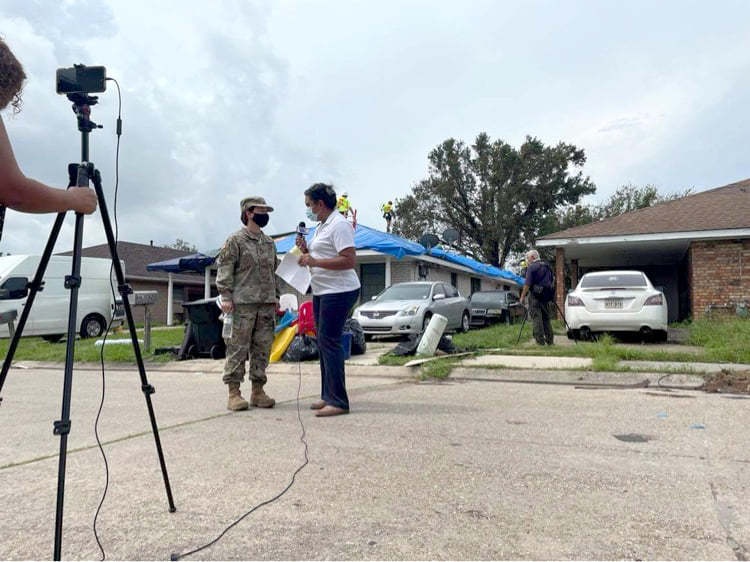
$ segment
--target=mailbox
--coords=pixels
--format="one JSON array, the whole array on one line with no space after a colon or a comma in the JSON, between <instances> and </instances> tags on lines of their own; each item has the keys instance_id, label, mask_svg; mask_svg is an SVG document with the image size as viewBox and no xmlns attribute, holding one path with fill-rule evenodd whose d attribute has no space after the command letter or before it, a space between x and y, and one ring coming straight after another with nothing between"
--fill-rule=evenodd
<instances>
[{"instance_id":1,"label":"mailbox","mask_svg":"<svg viewBox=\"0 0 750 562\"><path fill-rule=\"evenodd\" d=\"M129 295L129 303L133 306L148 306L153 304L157 302L158 291L135 291Z\"/></svg>"},{"instance_id":2,"label":"mailbox","mask_svg":"<svg viewBox=\"0 0 750 562\"><path fill-rule=\"evenodd\" d=\"M0 313L0 324L6 324L16 320L18 314L16 309L13 309Z\"/></svg>"}]
</instances>

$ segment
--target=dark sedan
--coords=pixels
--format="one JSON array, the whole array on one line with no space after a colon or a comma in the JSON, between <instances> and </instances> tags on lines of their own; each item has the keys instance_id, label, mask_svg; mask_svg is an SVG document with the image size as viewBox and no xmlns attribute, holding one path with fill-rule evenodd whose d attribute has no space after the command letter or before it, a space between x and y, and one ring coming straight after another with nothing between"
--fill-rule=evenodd
<instances>
[{"instance_id":1,"label":"dark sedan","mask_svg":"<svg viewBox=\"0 0 750 562\"><path fill-rule=\"evenodd\" d=\"M490 325L499 322L512 323L518 318L522 318L525 312L523 307L520 304L518 296L510 291L498 290L496 291L479 291L474 293L470 299L471 325L475 327L481 327Z\"/></svg>"}]
</instances>

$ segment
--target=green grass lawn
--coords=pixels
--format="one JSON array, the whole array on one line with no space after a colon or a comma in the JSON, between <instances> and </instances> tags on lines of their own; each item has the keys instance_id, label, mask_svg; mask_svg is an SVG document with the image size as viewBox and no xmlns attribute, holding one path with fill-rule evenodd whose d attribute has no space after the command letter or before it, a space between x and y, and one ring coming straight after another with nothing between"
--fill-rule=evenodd
<instances>
[{"instance_id":1,"label":"green grass lawn","mask_svg":"<svg viewBox=\"0 0 750 562\"><path fill-rule=\"evenodd\" d=\"M595 342L579 342L570 346L554 346L550 347L528 346L528 341L532 338L531 327L527 321L517 345L520 325L500 325L456 335L453 342L458 346L470 350L481 350L500 348L503 353L532 354L591 357L595 359L599 357L610 356L619 360L690 361L709 361L750 363L750 319L731 318L727 319L702 320L678 325L689 332L687 345L702 348L699 352L681 351L678 346L672 346L669 351L663 349L658 345L619 345L615 339L606 335ZM565 327L559 320L552 323L556 334L565 334Z\"/></svg>"},{"instance_id":2,"label":"green grass lawn","mask_svg":"<svg viewBox=\"0 0 750 562\"><path fill-rule=\"evenodd\" d=\"M591 357L594 361L594 368L600 370L612 369L619 360L687 361L737 362L750 364L750 319L725 319L701 320L679 325L689 332L687 345L700 347L698 352L680 351L678 345L667 352L656 345L620 345L607 335L594 342L579 342L575 345L544 347L528 345L532 336L530 323L525 324L519 341L520 324L510 325L501 324L453 336L453 341L459 349L481 353L519 354ZM66 342L50 343L35 337L22 338L13 359L58 362L65 362ZM151 351L147 352L141 347L143 359L148 362L164 362L174 360L173 354L153 354L157 348L178 347L184 336L184 325L170 328L159 327L151 331ZM96 339L79 339L75 343L74 361L79 362L101 362L102 346L95 346ZM104 346L104 360L108 362L135 362L132 345L128 344ZM381 364L402 365L415 357L397 357L386 354L381 359ZM107 338L130 340L129 331L121 328ZM3 338L0 342L0 356L5 357L10 340ZM555 320L553 326L557 335L565 333L564 324ZM447 359L428 369L442 369L440 363L449 363ZM138 339L143 340L143 328L137 329Z\"/></svg>"},{"instance_id":3,"label":"green grass lawn","mask_svg":"<svg viewBox=\"0 0 750 562\"><path fill-rule=\"evenodd\" d=\"M74 349L74 362L101 362L102 354L105 362L135 362L135 355L128 329L119 329L108 336L107 340L128 340L127 344L110 344L103 346L96 346L95 342L102 338L76 339ZM14 361L21 360L29 360L55 362L65 362L66 342L64 338L59 343L50 343L38 337L22 337L14 355ZM157 348L168 347L178 347L182 342L184 335L184 326L151 329L151 352L146 352L143 347L143 329L137 329L137 336L140 341L141 354L144 361L151 362L165 362L175 359L173 354L153 354ZM10 344L10 339L1 339L0 344L0 355L5 358Z\"/></svg>"},{"instance_id":4,"label":"green grass lawn","mask_svg":"<svg viewBox=\"0 0 750 562\"><path fill-rule=\"evenodd\" d=\"M701 320L678 325L689 333L687 344L691 349L680 350L680 346L671 346L668 351L657 345L621 345L613 338L606 335L593 342L578 342L572 345L545 347L528 344L532 337L532 329L528 322L521 328L521 324L509 325L501 324L453 336L453 342L459 349L481 353L525 355L592 357L594 370L615 370L615 365L623 360L678 361L697 361L750 363L750 320L733 318L728 319ZM380 360L383 365L401 365L415 358L384 355ZM439 373L450 369L450 357L444 360L431 362L429 369ZM559 321L553 321L553 327L556 334L565 334L565 326Z\"/></svg>"}]
</instances>

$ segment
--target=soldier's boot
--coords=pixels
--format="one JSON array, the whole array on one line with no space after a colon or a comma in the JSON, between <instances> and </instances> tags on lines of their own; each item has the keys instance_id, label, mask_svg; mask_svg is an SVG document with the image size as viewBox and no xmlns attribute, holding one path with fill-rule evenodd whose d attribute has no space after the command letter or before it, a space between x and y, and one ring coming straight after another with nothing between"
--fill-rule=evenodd
<instances>
[{"instance_id":1,"label":"soldier's boot","mask_svg":"<svg viewBox=\"0 0 750 562\"><path fill-rule=\"evenodd\" d=\"M275 400L266 394L263 389L263 383L257 382L252 382L252 389L250 401L253 407L266 408L272 408L275 404Z\"/></svg>"},{"instance_id":2,"label":"soldier's boot","mask_svg":"<svg viewBox=\"0 0 750 562\"><path fill-rule=\"evenodd\" d=\"M228 410L236 411L245 410L249 408L249 403L242 396L240 390L240 383L228 383L229 394L227 406Z\"/></svg>"}]
</instances>

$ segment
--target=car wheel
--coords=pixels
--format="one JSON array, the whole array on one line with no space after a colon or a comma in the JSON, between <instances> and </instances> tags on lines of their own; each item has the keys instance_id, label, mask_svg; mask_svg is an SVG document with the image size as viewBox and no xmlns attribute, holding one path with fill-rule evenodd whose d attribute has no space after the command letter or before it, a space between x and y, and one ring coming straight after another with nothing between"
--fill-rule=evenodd
<instances>
[{"instance_id":1,"label":"car wheel","mask_svg":"<svg viewBox=\"0 0 750 562\"><path fill-rule=\"evenodd\" d=\"M579 335L580 335L579 339L583 341L594 341L594 336L590 329L587 327L582 327L579 331Z\"/></svg>"},{"instance_id":2,"label":"car wheel","mask_svg":"<svg viewBox=\"0 0 750 562\"><path fill-rule=\"evenodd\" d=\"M212 359L216 360L225 358L225 354L226 350L225 346L216 344L211 346L209 353L211 358Z\"/></svg>"},{"instance_id":3,"label":"car wheel","mask_svg":"<svg viewBox=\"0 0 750 562\"><path fill-rule=\"evenodd\" d=\"M470 327L470 316L468 312L469 311L464 311L462 316L461 325L461 331L465 333L469 331Z\"/></svg>"},{"instance_id":4,"label":"car wheel","mask_svg":"<svg viewBox=\"0 0 750 562\"><path fill-rule=\"evenodd\" d=\"M433 315L429 314L425 314L424 319L423 317L422 329L423 333L425 331Z\"/></svg>"},{"instance_id":5,"label":"car wheel","mask_svg":"<svg viewBox=\"0 0 750 562\"><path fill-rule=\"evenodd\" d=\"M103 334L106 328L105 320L100 314L88 314L83 320L81 324L80 334L81 338L99 337Z\"/></svg>"},{"instance_id":6,"label":"car wheel","mask_svg":"<svg viewBox=\"0 0 750 562\"><path fill-rule=\"evenodd\" d=\"M647 326L643 326L639 331L639 337L642 342L656 341L654 332Z\"/></svg>"},{"instance_id":7,"label":"car wheel","mask_svg":"<svg viewBox=\"0 0 750 562\"><path fill-rule=\"evenodd\" d=\"M666 343L668 340L668 332L665 330L656 330L653 334L654 341L658 343Z\"/></svg>"}]
</instances>

